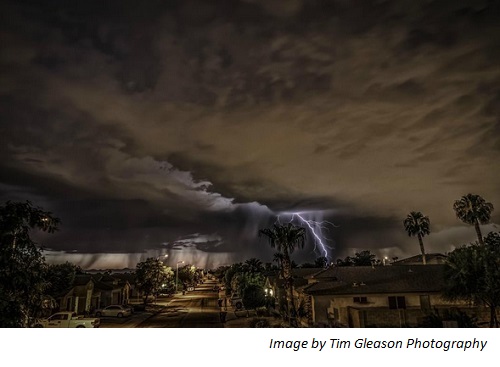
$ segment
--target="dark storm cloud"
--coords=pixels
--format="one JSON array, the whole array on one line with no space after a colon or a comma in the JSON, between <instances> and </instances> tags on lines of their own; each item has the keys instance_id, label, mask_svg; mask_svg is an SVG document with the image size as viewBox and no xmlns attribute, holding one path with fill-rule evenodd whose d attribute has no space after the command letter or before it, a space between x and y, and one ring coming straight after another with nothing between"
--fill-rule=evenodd
<instances>
[{"instance_id":1,"label":"dark storm cloud","mask_svg":"<svg viewBox=\"0 0 500 367\"><path fill-rule=\"evenodd\" d=\"M276 212L305 211L340 225L330 231L333 255L364 248L407 255L414 253L414 243L404 235L400 222L409 210L421 210L432 218L434 237L429 238L433 251L446 250L460 233L465 243L474 238L473 230L463 234L451 208L453 201L469 191L480 194L497 206L500 202L498 170L494 169L499 148L500 87L498 14L500 5L489 1L408 1L288 0L148 1L97 1L75 2L50 0L2 2L0 73L0 194L2 199L30 199L62 216L64 229L46 243L55 250L71 249L79 253L139 253L132 259L171 250L208 264L207 256L221 255L221 259L273 254L266 244L256 238L257 229L273 224ZM313 256L309 245L304 257ZM492 221L500 221L497 209Z\"/></svg>"}]
</instances>

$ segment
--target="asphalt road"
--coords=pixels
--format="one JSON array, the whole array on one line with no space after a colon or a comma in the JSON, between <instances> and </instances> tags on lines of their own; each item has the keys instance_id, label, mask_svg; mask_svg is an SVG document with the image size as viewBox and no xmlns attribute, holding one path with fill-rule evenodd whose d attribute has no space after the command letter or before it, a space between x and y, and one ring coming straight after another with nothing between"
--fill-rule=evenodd
<instances>
[{"instance_id":1,"label":"asphalt road","mask_svg":"<svg viewBox=\"0 0 500 367\"><path fill-rule=\"evenodd\" d=\"M160 299L157 304L164 306L162 310L158 313L141 322L137 327L146 328L213 328L224 327L220 321L219 312L219 308L217 304L218 293L212 291L215 281L208 281L197 287L194 291L188 292L184 295L180 294L164 301Z\"/></svg>"}]
</instances>

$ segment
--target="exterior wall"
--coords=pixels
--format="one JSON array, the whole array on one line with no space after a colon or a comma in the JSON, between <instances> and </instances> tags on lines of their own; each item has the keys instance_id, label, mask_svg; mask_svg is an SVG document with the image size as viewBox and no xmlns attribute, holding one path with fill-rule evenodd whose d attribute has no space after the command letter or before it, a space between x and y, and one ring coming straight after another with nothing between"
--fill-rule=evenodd
<instances>
[{"instance_id":1,"label":"exterior wall","mask_svg":"<svg viewBox=\"0 0 500 367\"><path fill-rule=\"evenodd\" d=\"M121 304L121 299L122 297L121 290L116 290L116 289L112 291L111 300L111 304Z\"/></svg>"},{"instance_id":2,"label":"exterior wall","mask_svg":"<svg viewBox=\"0 0 500 367\"><path fill-rule=\"evenodd\" d=\"M313 323L339 324L347 326L358 327L364 327L371 322L364 317L364 313L354 312L351 310L360 310L385 309L391 313L391 314L400 310L389 310L389 304L388 295L354 295L357 297L367 297L367 303L355 303L352 296L331 296L326 295L322 296L314 296L315 304ZM404 295L407 309L412 308L417 308L420 312L420 295ZM399 317L396 313L398 323L392 322L399 326ZM433 296L431 296L431 306L433 303Z\"/></svg>"},{"instance_id":3,"label":"exterior wall","mask_svg":"<svg viewBox=\"0 0 500 367\"><path fill-rule=\"evenodd\" d=\"M85 285L76 286L65 296L61 300L59 306L59 311L72 311L78 314L90 313L92 306L92 301L94 290L94 282L90 282Z\"/></svg>"},{"instance_id":4,"label":"exterior wall","mask_svg":"<svg viewBox=\"0 0 500 367\"><path fill-rule=\"evenodd\" d=\"M393 295L364 295L360 295L344 296L329 296L331 301L333 302L332 306L338 308L352 306L359 308L389 307L388 297ZM393 294L396 296L405 296L406 304L407 307L420 307L420 295L410 294ZM367 297L367 303L355 303L353 300L354 297ZM433 304L434 296L431 296L431 304Z\"/></svg>"},{"instance_id":5,"label":"exterior wall","mask_svg":"<svg viewBox=\"0 0 500 367\"><path fill-rule=\"evenodd\" d=\"M92 313L97 308L101 308L113 304L129 304L130 287L128 283L122 287L111 290L102 290L95 287L94 282L91 281L85 285L76 286L65 296L59 301L59 309L62 311L73 311L79 314Z\"/></svg>"},{"instance_id":6,"label":"exterior wall","mask_svg":"<svg viewBox=\"0 0 500 367\"><path fill-rule=\"evenodd\" d=\"M322 324L330 325L331 318L329 318L328 309L330 305L331 296L312 296L312 317L313 325Z\"/></svg>"},{"instance_id":7,"label":"exterior wall","mask_svg":"<svg viewBox=\"0 0 500 367\"><path fill-rule=\"evenodd\" d=\"M108 290L101 290L101 292L100 303L99 308L102 308L112 304L112 292Z\"/></svg>"},{"instance_id":8,"label":"exterior wall","mask_svg":"<svg viewBox=\"0 0 500 367\"><path fill-rule=\"evenodd\" d=\"M351 308L349 311L351 317L349 327L416 327L422 324L423 317L426 315L426 312L418 308L397 310L384 308L360 310L360 309Z\"/></svg>"},{"instance_id":9,"label":"exterior wall","mask_svg":"<svg viewBox=\"0 0 500 367\"><path fill-rule=\"evenodd\" d=\"M448 302L444 300L438 295L431 295L421 294L424 296L429 296L430 308L423 308L420 302L420 294L405 294L381 295L361 295L345 296L317 295L312 297L312 321L313 325L321 325L357 327L415 327L421 325L425 316L436 310L441 314L445 314L447 310L454 309L460 310L477 317L479 321L489 320L489 310L484 310L477 308L472 308L463 302ZM389 309L388 296L405 296L406 309ZM355 297L367 297L367 303L355 303L352 298Z\"/></svg>"},{"instance_id":10,"label":"exterior wall","mask_svg":"<svg viewBox=\"0 0 500 367\"><path fill-rule=\"evenodd\" d=\"M123 293L122 304L129 304L130 298L130 286L127 282L126 284L123 288Z\"/></svg>"}]
</instances>

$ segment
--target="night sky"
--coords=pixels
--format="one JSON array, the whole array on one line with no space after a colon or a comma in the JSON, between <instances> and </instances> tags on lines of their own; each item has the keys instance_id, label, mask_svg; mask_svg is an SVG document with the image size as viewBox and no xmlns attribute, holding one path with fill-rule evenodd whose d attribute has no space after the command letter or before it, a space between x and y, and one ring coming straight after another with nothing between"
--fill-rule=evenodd
<instances>
[{"instance_id":1,"label":"night sky","mask_svg":"<svg viewBox=\"0 0 500 367\"><path fill-rule=\"evenodd\" d=\"M275 222L279 213L303 212L304 218L330 221L323 233L331 261L367 248L380 256L403 257L419 253L418 240L407 235L401 223L411 210L424 212L431 220L431 235L423 239L427 252L445 252L476 239L474 229L458 221L452 208L453 202L469 192L480 195L495 205L491 224L483 227L483 233L497 229L500 222L500 178L498 161L500 149L500 1L331 0L268 0L34 1L2 1L0 7L0 201L30 201L62 218L61 230L57 234L37 237L39 243L49 249L47 259L52 262L70 260L86 268L133 267L139 260L168 253L170 262L185 260L199 266L215 266L254 257L270 262L274 251L257 232ZM308 247L294 254L296 262L309 261L322 254L310 232ZM290 215L280 215L280 221L290 220Z\"/></svg>"}]
</instances>

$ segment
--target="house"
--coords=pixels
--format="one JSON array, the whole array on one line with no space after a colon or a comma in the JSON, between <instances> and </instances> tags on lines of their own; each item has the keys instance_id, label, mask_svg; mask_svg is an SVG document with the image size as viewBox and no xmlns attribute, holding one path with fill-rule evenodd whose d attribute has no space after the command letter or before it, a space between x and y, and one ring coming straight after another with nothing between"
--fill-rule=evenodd
<instances>
[{"instance_id":1,"label":"house","mask_svg":"<svg viewBox=\"0 0 500 367\"><path fill-rule=\"evenodd\" d=\"M96 290L100 292L99 296L100 300L100 307L105 307L111 304L129 304L130 286L127 280L122 279L118 277L114 274L105 274L101 275L99 274L94 276L95 281L96 279L95 286Z\"/></svg>"},{"instance_id":2,"label":"house","mask_svg":"<svg viewBox=\"0 0 500 367\"><path fill-rule=\"evenodd\" d=\"M280 271L267 272L265 281L264 288L266 295L275 297L276 299L280 299L284 294L284 280L279 272ZM310 276L324 270L324 268L292 268L292 275L294 288L302 286L308 284L306 277Z\"/></svg>"},{"instance_id":3,"label":"house","mask_svg":"<svg viewBox=\"0 0 500 367\"><path fill-rule=\"evenodd\" d=\"M59 299L59 307L60 311L73 311L79 314L89 313L95 308L99 307L99 297L94 293L95 285L95 281L91 274L79 274L76 275L71 289Z\"/></svg>"},{"instance_id":4,"label":"house","mask_svg":"<svg viewBox=\"0 0 500 367\"><path fill-rule=\"evenodd\" d=\"M115 278L110 275L106 275L76 274L73 284L69 291L59 297L59 311L73 311L79 314L87 314L92 313L95 309L107 306L113 304L127 304L129 300L129 296L130 286L128 282Z\"/></svg>"},{"instance_id":5,"label":"house","mask_svg":"<svg viewBox=\"0 0 500 367\"><path fill-rule=\"evenodd\" d=\"M310 296L302 292L297 292L297 290L308 285L308 277L309 277L324 270L324 268L292 268L292 274L294 291L293 293L294 303L300 314L310 314ZM270 297L274 297L275 302L274 307L283 307L286 303L286 296L285 283L278 271L268 273L265 280L264 289L266 296Z\"/></svg>"},{"instance_id":6,"label":"house","mask_svg":"<svg viewBox=\"0 0 500 367\"><path fill-rule=\"evenodd\" d=\"M421 325L425 316L430 314L434 310L449 310L453 308L470 308L466 303L451 303L443 299L441 295L444 288L444 265L408 266L399 266L332 267L310 277L308 285L299 290L311 297L311 307L312 311L308 321L308 325L320 325L354 327L413 327Z\"/></svg>"},{"instance_id":7,"label":"house","mask_svg":"<svg viewBox=\"0 0 500 367\"><path fill-rule=\"evenodd\" d=\"M124 273L113 273L113 277L121 282L120 284L123 284L128 283L129 290L129 294L128 296L130 302L133 299L141 299L142 301L142 293L138 288L136 282L136 277L135 273L131 272L128 272Z\"/></svg>"},{"instance_id":8,"label":"house","mask_svg":"<svg viewBox=\"0 0 500 367\"><path fill-rule=\"evenodd\" d=\"M426 253L426 264L446 264L447 255L439 253ZM422 256L423 255L416 255L411 257L395 261L390 264L393 265L423 265Z\"/></svg>"}]
</instances>

